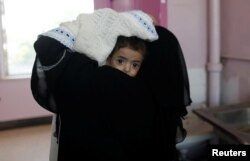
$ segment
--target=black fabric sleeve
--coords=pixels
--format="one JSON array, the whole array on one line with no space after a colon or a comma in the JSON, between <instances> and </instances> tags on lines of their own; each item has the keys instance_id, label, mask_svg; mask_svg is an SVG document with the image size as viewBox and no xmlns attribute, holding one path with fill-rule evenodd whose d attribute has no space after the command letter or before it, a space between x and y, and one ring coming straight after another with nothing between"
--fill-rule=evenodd
<instances>
[{"instance_id":1,"label":"black fabric sleeve","mask_svg":"<svg viewBox=\"0 0 250 161\"><path fill-rule=\"evenodd\" d=\"M83 70L90 65L97 66L97 63L89 58L83 54L77 53L70 50L65 46L58 41L52 38L45 36L40 36L34 44L34 48L36 53L36 57L34 63L31 78L31 88L33 96L39 105L48 110L55 113L58 113L58 108L57 103L55 99L55 93L58 89L58 85L62 77L70 77L74 74L79 74L73 71ZM67 70L68 72L64 72Z\"/></svg>"}]
</instances>

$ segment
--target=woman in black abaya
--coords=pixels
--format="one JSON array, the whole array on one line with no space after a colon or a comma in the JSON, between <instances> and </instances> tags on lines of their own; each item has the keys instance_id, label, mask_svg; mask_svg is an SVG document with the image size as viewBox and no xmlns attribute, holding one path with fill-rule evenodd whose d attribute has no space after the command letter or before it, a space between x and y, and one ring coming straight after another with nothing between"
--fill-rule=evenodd
<instances>
[{"instance_id":1,"label":"woman in black abaya","mask_svg":"<svg viewBox=\"0 0 250 161\"><path fill-rule=\"evenodd\" d=\"M185 131L182 126L182 122L181 118L187 114L186 108L191 102L189 91L189 85L185 63L180 46L175 36L165 28L160 27L156 27L159 39L148 44L149 54L142 67L138 76L133 78L116 69L109 66L99 66L97 61L89 58L86 54L73 51L60 42L52 38L45 36L39 37L34 46L37 54L33 69L31 81L31 87L34 98L42 107L56 114L59 121L57 125L57 135L59 144L58 157L58 161L85 160L92 161L96 160L100 161L105 160L117 161L142 160L167 160L171 161L177 159L175 144L185 138Z\"/></svg>"},{"instance_id":2,"label":"woman in black abaya","mask_svg":"<svg viewBox=\"0 0 250 161\"><path fill-rule=\"evenodd\" d=\"M95 12L89 15L81 14L76 21L65 23L58 28L51 30L40 35L34 45L36 55L31 80L31 87L32 93L36 101L44 108L56 114L57 118L56 133L58 140L58 161L86 160L91 161L113 161L144 160L148 159L153 160L158 158L155 149L154 131L155 115L154 107L151 94L145 86L142 80L138 77L131 77L123 72L109 65L103 65L104 61L109 55L114 46L113 42L119 35L126 36L138 36L139 38L153 41L158 38L157 34L149 16L140 11L134 11L123 13L117 13L110 9L103 9ZM108 28L111 24L114 28ZM97 27L102 24L102 28Z\"/></svg>"}]
</instances>

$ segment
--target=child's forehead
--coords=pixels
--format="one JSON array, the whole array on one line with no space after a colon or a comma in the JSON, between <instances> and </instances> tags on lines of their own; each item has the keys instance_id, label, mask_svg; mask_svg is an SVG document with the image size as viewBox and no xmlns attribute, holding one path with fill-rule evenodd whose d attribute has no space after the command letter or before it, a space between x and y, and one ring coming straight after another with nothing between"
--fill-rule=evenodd
<instances>
[{"instance_id":1,"label":"child's forehead","mask_svg":"<svg viewBox=\"0 0 250 161\"><path fill-rule=\"evenodd\" d=\"M144 55L142 54L143 52L143 51L139 49L135 49L129 46L125 46L127 47L122 47L118 49L117 49L116 53L121 53L119 54L126 53L132 53L137 54Z\"/></svg>"},{"instance_id":2,"label":"child's forehead","mask_svg":"<svg viewBox=\"0 0 250 161\"><path fill-rule=\"evenodd\" d=\"M141 54L139 51L129 48L125 47L126 48L121 48L114 53L116 54L113 54L117 57L120 57L128 59L140 60L144 59L143 58L142 52Z\"/></svg>"}]
</instances>

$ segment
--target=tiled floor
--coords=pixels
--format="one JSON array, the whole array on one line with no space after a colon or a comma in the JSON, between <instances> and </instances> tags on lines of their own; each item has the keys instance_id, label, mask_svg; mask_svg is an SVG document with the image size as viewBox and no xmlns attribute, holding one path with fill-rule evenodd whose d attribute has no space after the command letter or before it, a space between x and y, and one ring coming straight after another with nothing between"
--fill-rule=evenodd
<instances>
[{"instance_id":1,"label":"tiled floor","mask_svg":"<svg viewBox=\"0 0 250 161\"><path fill-rule=\"evenodd\" d=\"M51 125L41 125L37 126L34 126L30 127L7 130L0 131L0 161L49 161L50 138L51 136Z\"/></svg>"},{"instance_id":2,"label":"tiled floor","mask_svg":"<svg viewBox=\"0 0 250 161\"><path fill-rule=\"evenodd\" d=\"M0 161L49 161L50 142L51 140L51 125L40 125L38 126L34 126L22 128L13 129L9 130L0 130ZM185 158L183 161L187 161ZM200 159L199 159L201 161L205 161Z\"/></svg>"}]
</instances>

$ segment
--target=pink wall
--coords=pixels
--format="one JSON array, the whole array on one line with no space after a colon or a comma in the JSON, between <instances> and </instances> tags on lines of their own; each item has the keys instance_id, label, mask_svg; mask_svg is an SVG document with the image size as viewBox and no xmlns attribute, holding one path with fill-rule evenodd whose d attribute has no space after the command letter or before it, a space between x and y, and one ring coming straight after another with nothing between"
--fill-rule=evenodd
<instances>
[{"instance_id":1,"label":"pink wall","mask_svg":"<svg viewBox=\"0 0 250 161\"><path fill-rule=\"evenodd\" d=\"M111 8L112 7L111 0L94 0L95 9L104 8Z\"/></svg>"},{"instance_id":2,"label":"pink wall","mask_svg":"<svg viewBox=\"0 0 250 161\"><path fill-rule=\"evenodd\" d=\"M230 56L242 58L246 58L250 59L250 55L249 51L250 47L249 42L250 44L250 21L249 17L250 5L250 1L244 0L222 0L222 9L221 13L222 17L222 55L226 56Z\"/></svg>"},{"instance_id":3,"label":"pink wall","mask_svg":"<svg viewBox=\"0 0 250 161\"><path fill-rule=\"evenodd\" d=\"M34 100L31 93L30 86L30 79L18 79L14 80L1 80L0 83L0 122L3 121L15 120L27 118L31 118L50 115L52 114L48 112L39 106Z\"/></svg>"},{"instance_id":4,"label":"pink wall","mask_svg":"<svg viewBox=\"0 0 250 161\"><path fill-rule=\"evenodd\" d=\"M223 67L221 85L221 104L228 104L246 102L250 102L250 45L250 23L249 19L250 1L244 0L221 0L221 50ZM188 68L190 80L191 93L194 103L206 101L206 92L207 88L206 75L208 49L207 42L208 35L207 30L207 0L190 0L186 1L182 0L173 0L168 2L168 27L178 38L182 47Z\"/></svg>"},{"instance_id":5,"label":"pink wall","mask_svg":"<svg viewBox=\"0 0 250 161\"><path fill-rule=\"evenodd\" d=\"M160 2L159 0L154 1L148 0L117 0L113 0L112 3L112 8L118 11L123 11L135 9L135 10L138 9L143 10L143 11L152 15L157 19L157 22L161 21L159 20Z\"/></svg>"},{"instance_id":6,"label":"pink wall","mask_svg":"<svg viewBox=\"0 0 250 161\"><path fill-rule=\"evenodd\" d=\"M186 61L188 68L206 68L207 62L207 52L208 48L207 43L207 5L206 0L173 0L168 2L168 27L177 37L181 44Z\"/></svg>"},{"instance_id":7,"label":"pink wall","mask_svg":"<svg viewBox=\"0 0 250 161\"><path fill-rule=\"evenodd\" d=\"M249 17L250 5L250 1L244 0L222 0L221 3L222 4L221 13L222 18L221 19L222 24L221 27L221 39L222 37L221 45L221 49L223 61L222 89L222 104L232 104L246 102L250 102L250 31L249 33L250 25Z\"/></svg>"},{"instance_id":8,"label":"pink wall","mask_svg":"<svg viewBox=\"0 0 250 161\"><path fill-rule=\"evenodd\" d=\"M153 0L155 1L149 0L100 0L102 1L95 0L96 4L95 5L95 9L109 7L107 8L112 8L118 11L123 11L137 9L142 10L154 16L159 24L163 26L166 26L167 24L167 4L166 0Z\"/></svg>"}]
</instances>

